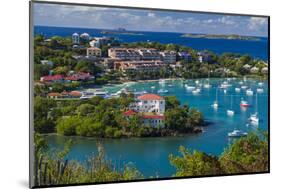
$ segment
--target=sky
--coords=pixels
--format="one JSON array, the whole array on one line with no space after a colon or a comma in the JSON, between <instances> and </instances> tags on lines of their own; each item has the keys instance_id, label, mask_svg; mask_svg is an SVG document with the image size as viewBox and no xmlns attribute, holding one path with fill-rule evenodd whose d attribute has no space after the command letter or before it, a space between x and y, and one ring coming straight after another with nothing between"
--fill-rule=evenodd
<instances>
[{"instance_id":1,"label":"sky","mask_svg":"<svg viewBox=\"0 0 281 189\"><path fill-rule=\"evenodd\" d=\"M234 34L250 36L268 36L268 19L264 17L238 16L202 13L182 12L151 10L128 9L96 7L69 5L48 4L34 3L34 25L47 26L72 27L86 28L107 29L126 28L127 30L138 31L153 31L185 33L223 34Z\"/></svg>"}]
</instances>

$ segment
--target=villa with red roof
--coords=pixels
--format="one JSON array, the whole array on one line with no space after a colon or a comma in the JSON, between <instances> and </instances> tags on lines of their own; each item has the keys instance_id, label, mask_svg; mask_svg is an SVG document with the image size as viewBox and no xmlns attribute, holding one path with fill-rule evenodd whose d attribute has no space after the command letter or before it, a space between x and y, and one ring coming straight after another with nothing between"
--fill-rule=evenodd
<instances>
[{"instance_id":1,"label":"villa with red roof","mask_svg":"<svg viewBox=\"0 0 281 189\"><path fill-rule=\"evenodd\" d=\"M165 99L162 97L158 95L154 94L145 94L138 97L137 98L135 102L130 104L129 109L131 109L127 111L122 114L127 117L138 114L139 112L142 116L144 124L154 126L163 125L165 117L164 115L165 109Z\"/></svg>"}]
</instances>

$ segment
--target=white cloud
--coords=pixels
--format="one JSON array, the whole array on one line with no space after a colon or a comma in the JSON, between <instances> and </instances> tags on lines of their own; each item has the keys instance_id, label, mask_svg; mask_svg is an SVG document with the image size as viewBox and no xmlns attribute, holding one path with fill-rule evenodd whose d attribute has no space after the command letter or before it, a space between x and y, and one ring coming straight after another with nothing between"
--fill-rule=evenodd
<instances>
[{"instance_id":1,"label":"white cloud","mask_svg":"<svg viewBox=\"0 0 281 189\"><path fill-rule=\"evenodd\" d=\"M248 25L249 29L254 30L260 30L262 28L267 28L267 18L257 17L252 17L249 19L249 23Z\"/></svg>"}]
</instances>

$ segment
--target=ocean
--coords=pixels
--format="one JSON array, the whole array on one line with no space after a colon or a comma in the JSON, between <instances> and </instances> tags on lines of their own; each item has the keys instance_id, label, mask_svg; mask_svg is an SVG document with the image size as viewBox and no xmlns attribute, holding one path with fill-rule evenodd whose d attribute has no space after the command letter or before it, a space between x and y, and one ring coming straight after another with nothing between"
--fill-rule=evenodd
<instances>
[{"instance_id":1,"label":"ocean","mask_svg":"<svg viewBox=\"0 0 281 189\"><path fill-rule=\"evenodd\" d=\"M223 53L228 52L243 54L247 54L255 58L260 59L267 61L268 59L268 38L264 37L260 37L258 41L242 40L213 39L180 37L183 33L158 32L154 32L132 31L135 33L139 33L143 35L117 34L101 34L102 29L76 28L59 27L39 26L34 26L34 34L41 34L47 37L51 37L56 35L64 37L71 36L74 32L81 33L87 32L92 37L100 37L105 36L112 37L116 37L122 42L136 42L143 41L141 42L149 41L151 42L156 41L165 44L171 43L190 47L196 50L209 50L219 55Z\"/></svg>"}]
</instances>

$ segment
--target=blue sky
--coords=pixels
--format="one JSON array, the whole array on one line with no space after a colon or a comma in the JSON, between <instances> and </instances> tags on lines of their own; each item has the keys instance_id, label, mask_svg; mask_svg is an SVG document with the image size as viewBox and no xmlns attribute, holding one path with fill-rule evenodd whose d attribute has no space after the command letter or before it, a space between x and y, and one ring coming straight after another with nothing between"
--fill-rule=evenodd
<instances>
[{"instance_id":1,"label":"blue sky","mask_svg":"<svg viewBox=\"0 0 281 189\"><path fill-rule=\"evenodd\" d=\"M53 26L90 28L113 29L123 27L128 30L145 31L163 31L168 32L191 33L220 34L235 34L253 36L268 36L268 22L267 18L259 17L241 16L223 15L203 13L174 12L170 11L141 10L133 9L108 8L81 6L65 5L47 4L35 3L34 8L34 25Z\"/></svg>"}]
</instances>

